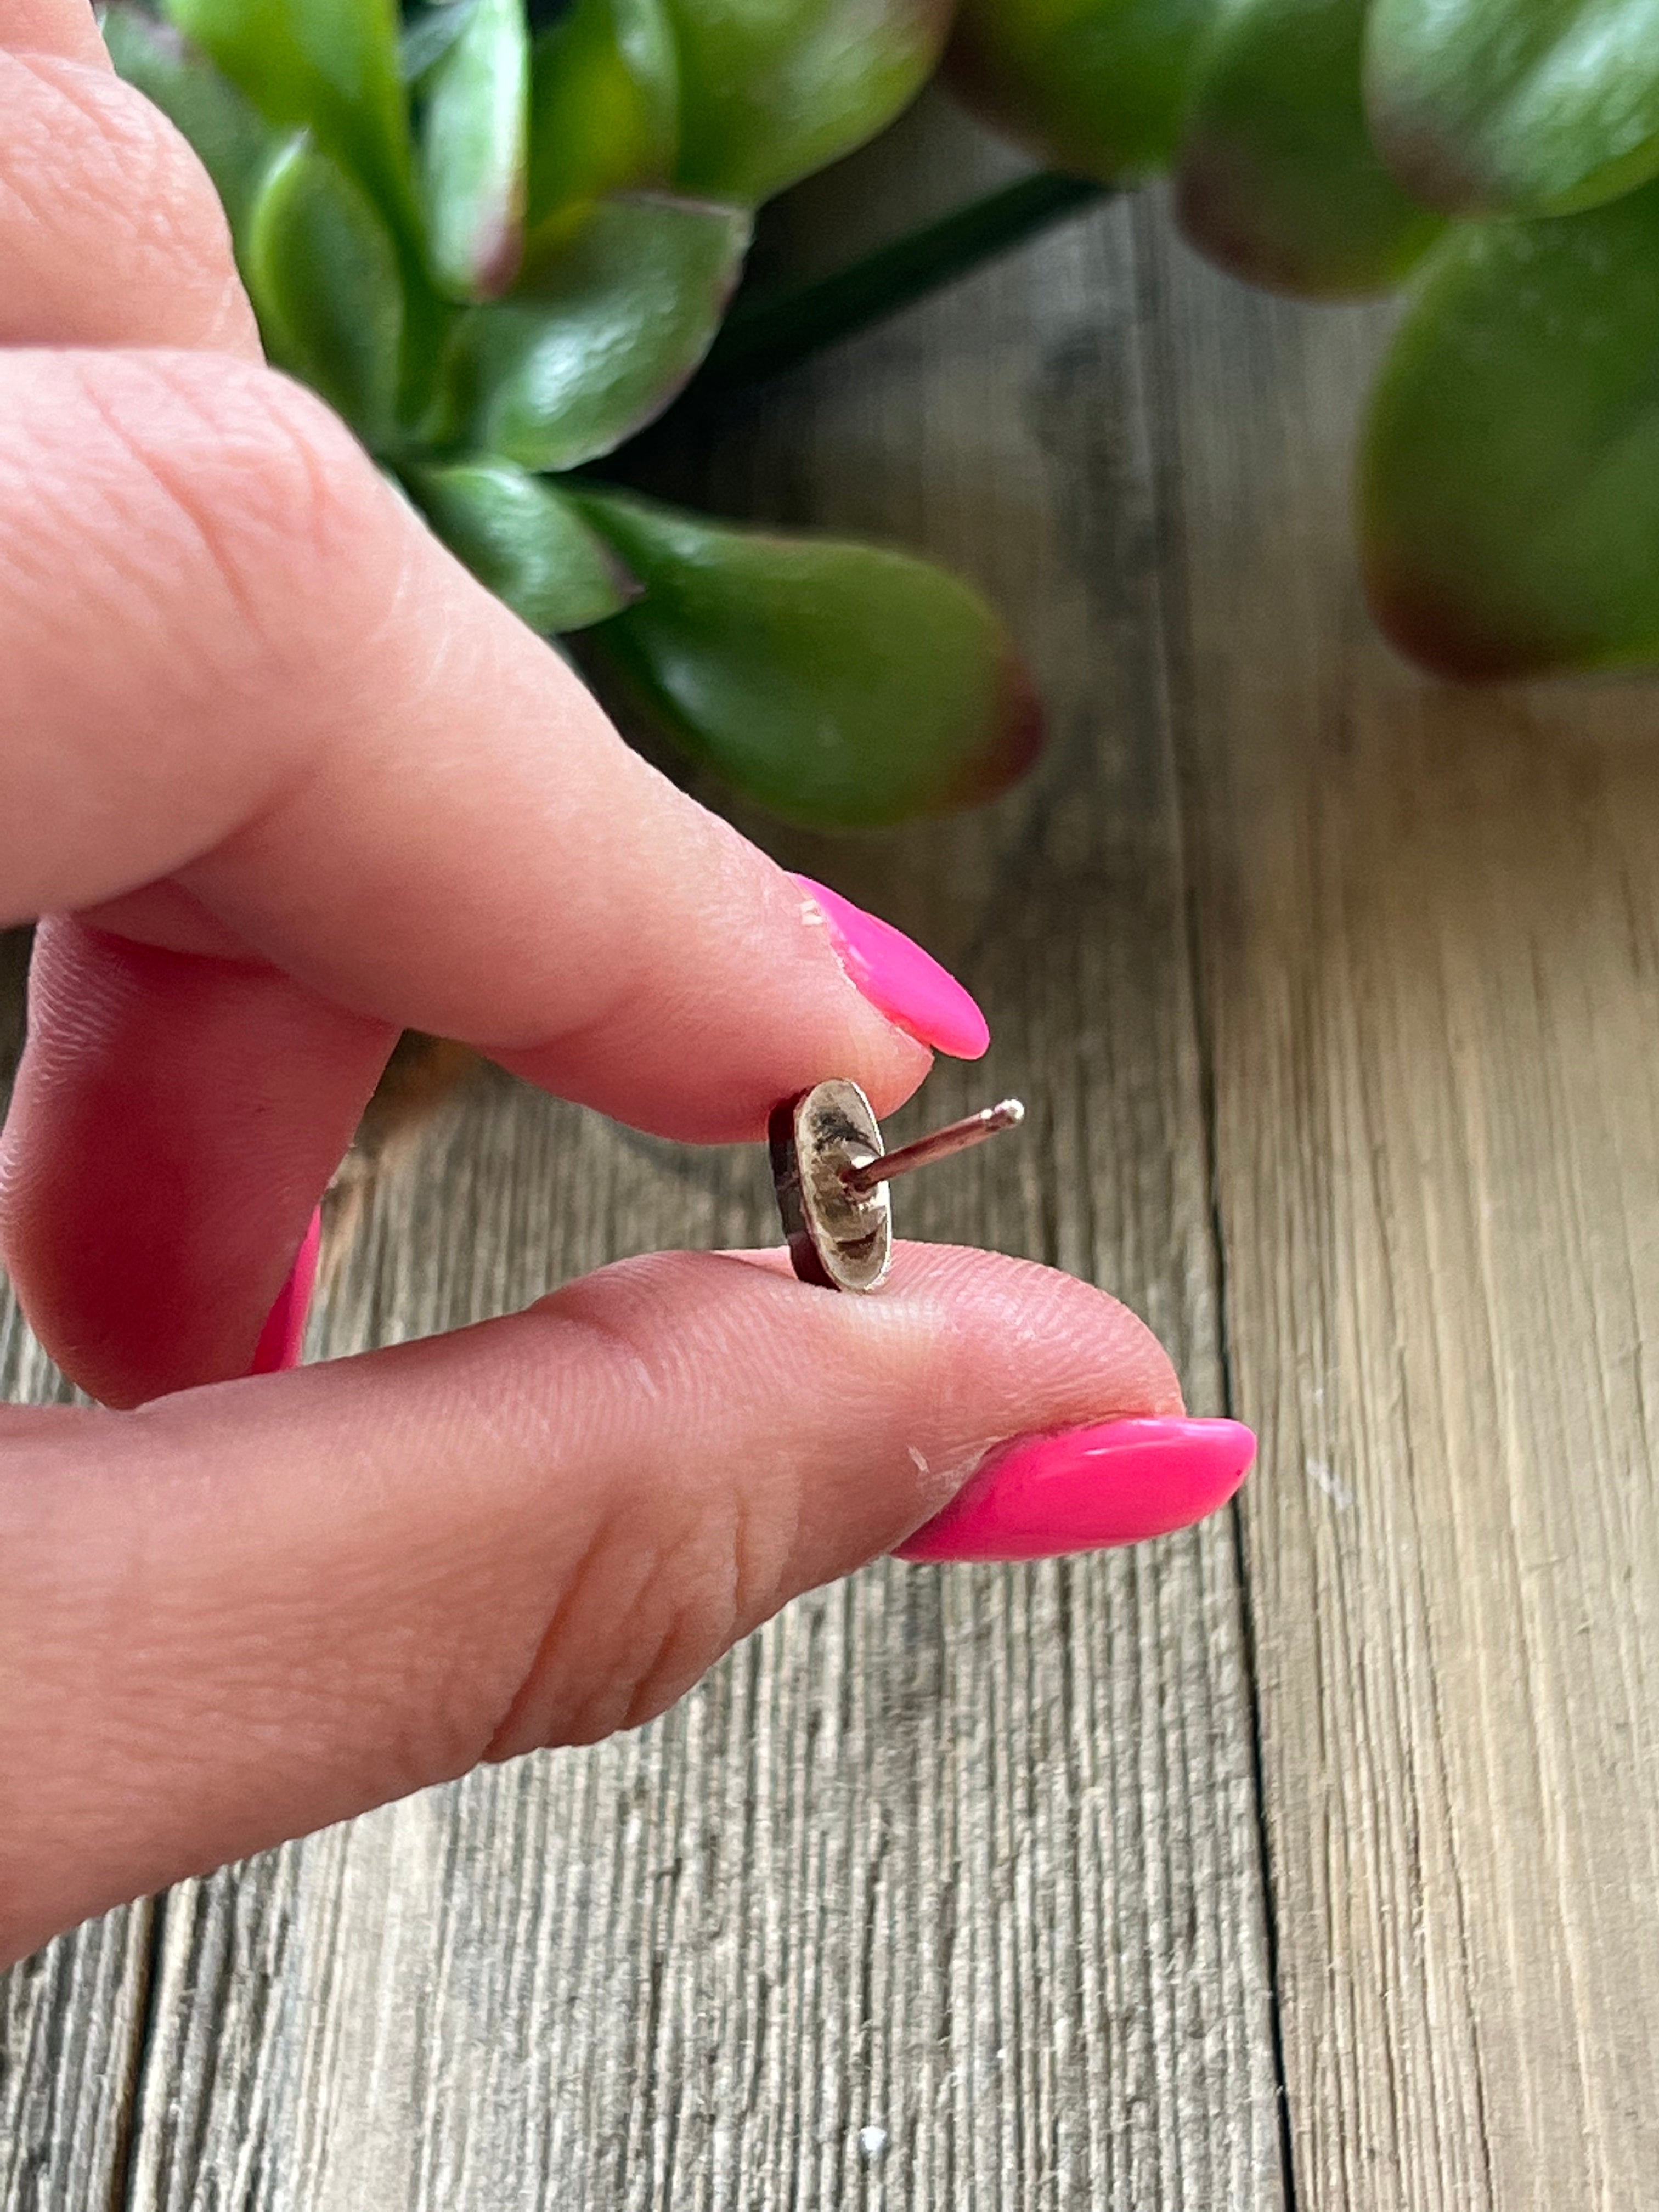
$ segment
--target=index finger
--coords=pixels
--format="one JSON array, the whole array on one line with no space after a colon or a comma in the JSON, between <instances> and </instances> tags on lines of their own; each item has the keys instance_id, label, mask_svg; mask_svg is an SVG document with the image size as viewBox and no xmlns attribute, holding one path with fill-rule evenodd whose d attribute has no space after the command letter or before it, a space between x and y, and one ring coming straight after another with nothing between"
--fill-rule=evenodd
<instances>
[{"instance_id":1,"label":"index finger","mask_svg":"<svg viewBox=\"0 0 1659 2212\"><path fill-rule=\"evenodd\" d=\"M771 860L629 750L568 668L445 552L321 404L270 372L221 356L22 353L0 357L0 659L10 679L0 781L0 872L11 918L100 906L167 878L219 927L208 945L257 954L321 998L357 1014L469 1042L562 1092L673 1137L720 1140L757 1134L775 1098L831 1069L856 1075L888 1106L915 1085L926 1054L849 982L819 910ZM152 906L117 922L171 943L179 910ZM890 995L886 1012L931 1043L937 1008L912 1010Z\"/></svg>"}]
</instances>

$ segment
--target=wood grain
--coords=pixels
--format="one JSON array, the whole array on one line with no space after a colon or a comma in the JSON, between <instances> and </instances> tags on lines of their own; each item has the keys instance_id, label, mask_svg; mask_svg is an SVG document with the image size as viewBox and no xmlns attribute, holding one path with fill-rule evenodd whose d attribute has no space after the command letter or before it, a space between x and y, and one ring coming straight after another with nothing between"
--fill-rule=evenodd
<instances>
[{"instance_id":1,"label":"wood grain","mask_svg":"<svg viewBox=\"0 0 1659 2212\"><path fill-rule=\"evenodd\" d=\"M884 1566L789 1609L665 1720L626 1741L490 1772L171 1894L161 1905L150 1986L131 1972L100 2016L143 2013L131 2139L118 2172L69 2149L37 2192L42 2206L380 2208L916 2206L930 2212L1279 2207L1283 2197L1244 1613L1234 1533L1226 1521L1136 1554L1019 1571L936 1574ZM929 938L986 1000L1000 1041L981 1069L939 1074L921 1111L939 1115L1015 1090L1033 1104L1026 1136L918 1184L904 1218L912 1233L985 1241L1054 1261L1127 1296L1171 1342L1199 1408L1221 1405L1220 1329L1188 893L1166 681L1168 566L1158 529L1160 453L1134 228L1122 209L1079 224L712 427L701 444L653 457L660 479L726 508L861 530L928 548L978 575L1010 611L1054 706L1055 744L1041 778L987 816L861 847L788 847ZM496 1311L623 1250L773 1237L757 1153L690 1155L639 1140L492 1078L351 1188L331 1219L316 1351L343 1351ZM1001 164L969 134L922 126L859 179L831 178L797 221L843 252L886 181L950 198ZM54 2061L20 2030L9 2063L27 2096Z\"/></svg>"},{"instance_id":2,"label":"wood grain","mask_svg":"<svg viewBox=\"0 0 1659 2212\"><path fill-rule=\"evenodd\" d=\"M149 1988L149 1948L154 1908L145 1904L120 1911L59 1941L0 1978L0 2201L9 2212L46 2212L46 2207L111 2205L121 2202L126 2179L132 2105L142 2051L141 2022Z\"/></svg>"},{"instance_id":3,"label":"wood grain","mask_svg":"<svg viewBox=\"0 0 1659 2212\"><path fill-rule=\"evenodd\" d=\"M1244 1504L1297 2200L1309 2212L1437 2212L1651 2204L1659 2188L1659 1951L1645 1924L1659 1866L1659 1532L1650 1431L1659 1333L1659 768L1650 685L1460 696L1413 676L1387 655L1359 609L1346 507L1354 413L1384 318L1300 312L1222 285L1180 252L1147 211L1166 407L1165 477L1182 544L1182 647L1172 663L1197 888L1235 1394L1263 1434L1263 1472Z\"/></svg>"}]
</instances>

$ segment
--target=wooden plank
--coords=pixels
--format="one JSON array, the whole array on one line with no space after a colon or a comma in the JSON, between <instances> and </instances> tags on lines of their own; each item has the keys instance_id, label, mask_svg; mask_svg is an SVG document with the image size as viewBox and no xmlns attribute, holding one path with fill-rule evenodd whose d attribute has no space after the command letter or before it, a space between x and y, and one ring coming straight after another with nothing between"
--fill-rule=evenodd
<instances>
[{"instance_id":1,"label":"wooden plank","mask_svg":"<svg viewBox=\"0 0 1659 2212\"><path fill-rule=\"evenodd\" d=\"M125 2185L131 2102L142 2046L141 2024L147 1984L151 1907L143 1905L118 1912L59 1940L0 1978L0 2203L10 2212L62 2212L118 2204Z\"/></svg>"},{"instance_id":2,"label":"wooden plank","mask_svg":"<svg viewBox=\"0 0 1659 2212\"><path fill-rule=\"evenodd\" d=\"M1237 1402L1264 1431L1264 1466L1243 1510L1256 1638L1297 2203L1308 2212L1613 2208L1653 2203L1659 2169L1659 1952L1647 1927L1659 1864L1659 1530L1650 1425L1659 1336L1659 759L1647 745L1659 701L1652 686L1460 695L1407 672L1371 635L1358 603L1346 506L1353 414L1386 320L1376 313L1310 313L1250 295L1162 248L1168 483L1185 553L1185 651L1176 657L1218 1107L1218 1179Z\"/></svg>"},{"instance_id":3,"label":"wooden plank","mask_svg":"<svg viewBox=\"0 0 1659 2212\"><path fill-rule=\"evenodd\" d=\"M913 2206L937 2212L1279 2205L1279 2148L1242 1608L1226 1522L1133 1555L1011 1572L917 1572L887 1565L789 1609L666 1719L629 1741L490 1772L175 1893L166 1901L148 2063L136 2116L130 2202L146 2207L398 2208ZM722 433L702 487L730 509L823 520L926 545L980 574L1012 611L1055 703L1056 749L1042 779L988 817L812 857L953 956L989 1006L1000 1042L984 1069L935 1079L931 1111L1019 1089L1034 1106L1028 1142L979 1155L915 1194L911 1229L1040 1254L1114 1286L1151 1315L1176 1349L1197 1406L1219 1404L1217 1315L1180 843L1159 660L1162 613L1134 245L1121 212L1090 221L798 381ZM491 1079L364 1183L332 1224L319 1348L339 1350L495 1311L625 1249L774 1237L757 1153L694 1155L643 1142ZM919 137L925 190L965 188L985 156Z\"/></svg>"}]
</instances>

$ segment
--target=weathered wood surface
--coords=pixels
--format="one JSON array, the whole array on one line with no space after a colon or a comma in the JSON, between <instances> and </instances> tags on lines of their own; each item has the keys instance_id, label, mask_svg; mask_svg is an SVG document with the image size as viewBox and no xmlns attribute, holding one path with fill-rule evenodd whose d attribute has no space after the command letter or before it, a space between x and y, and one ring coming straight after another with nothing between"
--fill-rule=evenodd
<instances>
[{"instance_id":1,"label":"weathered wood surface","mask_svg":"<svg viewBox=\"0 0 1659 2212\"><path fill-rule=\"evenodd\" d=\"M1019 1089L1035 1109L1026 1136L913 1190L907 1226L1042 1255L1122 1292L1165 1334L1199 1408L1233 1404L1263 1430L1263 1462L1237 1517L1130 1556L1013 1571L876 1570L790 1610L667 1719L625 1743L520 1763L281 1852L70 1937L12 1976L0 2017L0 2205L198 2208L916 2208L918 2212L1248 2212L1636 2207L1659 2176L1659 1950L1647 1931L1659 1857L1659 1541L1645 1414L1659 1218L1655 1101L1659 774L1650 690L1472 701L1437 691L1392 664L1360 617L1344 514L1349 425L1381 322L1265 303L1193 264L1152 202L1102 211L772 392L677 477L713 505L890 535L957 562L1009 608L1054 703L1055 748L1038 781L984 817L809 859L952 957L989 1007L998 1042L984 1070L935 1078L934 1109ZM770 1236L755 1157L681 1154L487 1080L336 1206L314 1349L337 1352L496 1311L623 1250ZM833 259L896 192L944 203L1000 159L926 122L807 204L793 247ZM9 1389L52 1387L15 1325L3 1340Z\"/></svg>"},{"instance_id":2,"label":"weathered wood surface","mask_svg":"<svg viewBox=\"0 0 1659 2212\"><path fill-rule=\"evenodd\" d=\"M1243 1514L1259 1685L1284 2041L1299 2203L1347 2212L1637 2207L1659 2202L1659 1954L1644 1905L1659 1876L1659 1530L1651 1428L1659 1327L1659 699L1650 685L1458 696L1394 664L1358 615L1342 498L1352 410L1370 355L1369 319L1303 313L1218 288L1160 242L1157 300L1169 471L1181 520L1183 635L1170 672L1191 826L1235 1389L1264 1436L1264 1469Z\"/></svg>"}]
</instances>

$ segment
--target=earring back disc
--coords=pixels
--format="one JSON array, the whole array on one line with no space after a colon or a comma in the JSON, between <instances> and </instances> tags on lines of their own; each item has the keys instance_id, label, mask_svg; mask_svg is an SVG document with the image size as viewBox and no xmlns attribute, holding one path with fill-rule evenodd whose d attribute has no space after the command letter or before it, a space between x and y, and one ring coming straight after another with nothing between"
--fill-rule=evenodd
<instances>
[{"instance_id":1,"label":"earring back disc","mask_svg":"<svg viewBox=\"0 0 1659 2212\"><path fill-rule=\"evenodd\" d=\"M889 1271L892 1245L890 1195L884 1182L863 1194L848 1188L848 1174L884 1155L883 1135L866 1096L850 1079L830 1079L775 1108L769 1127L771 1169L795 1273L802 1279L827 1288L862 1292L877 1289Z\"/></svg>"}]
</instances>

